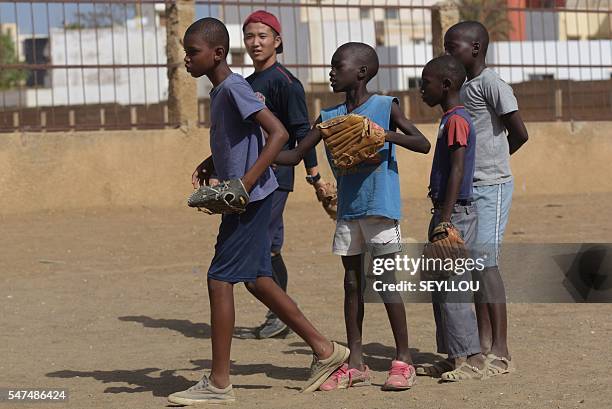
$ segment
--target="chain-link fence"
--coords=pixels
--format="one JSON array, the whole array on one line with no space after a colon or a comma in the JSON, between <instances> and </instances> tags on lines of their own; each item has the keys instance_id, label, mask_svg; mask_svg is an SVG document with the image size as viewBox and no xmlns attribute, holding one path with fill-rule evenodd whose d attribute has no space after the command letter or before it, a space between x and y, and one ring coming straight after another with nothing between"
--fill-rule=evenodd
<instances>
[{"instance_id":1,"label":"chain-link fence","mask_svg":"<svg viewBox=\"0 0 612 409\"><path fill-rule=\"evenodd\" d=\"M612 12L609 1L593 0L458 0L454 3L438 4L434 0L256 1L162 1L144 0L114 1L33 1L0 3L0 131L159 128L179 125L172 113L172 70L182 69L176 59L169 59L172 37L168 12L174 4L193 8L192 18L217 17L226 22L231 38L228 59L233 70L246 76L254 71L242 41L242 21L254 10L265 9L277 15L282 24L284 51L278 59L303 82L312 118L323 107L336 103L343 96L332 94L328 82L329 63L336 48L347 41L360 41L375 47L382 67L370 85L371 90L398 96L406 116L417 122L433 122L441 113L422 104L418 92L421 71L425 63L441 50L441 35L449 22L476 18L489 28L491 39L487 60L515 90L524 119L532 121L573 120L604 120L612 118ZM198 83L198 122L206 126L209 82L201 78Z\"/></svg>"}]
</instances>

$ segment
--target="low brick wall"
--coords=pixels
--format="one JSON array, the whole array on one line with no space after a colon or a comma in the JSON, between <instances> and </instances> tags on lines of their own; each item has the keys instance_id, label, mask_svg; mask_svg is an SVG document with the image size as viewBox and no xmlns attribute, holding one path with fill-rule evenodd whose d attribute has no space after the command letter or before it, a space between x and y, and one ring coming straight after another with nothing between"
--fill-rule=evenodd
<instances>
[{"instance_id":1,"label":"low brick wall","mask_svg":"<svg viewBox=\"0 0 612 409\"><path fill-rule=\"evenodd\" d=\"M186 196L191 192L190 177L193 169L208 153L208 129L199 128L189 130L109 131L7 134L0 135L0 215L35 211L125 207L174 207L185 206ZM517 195L586 193L612 191L612 153L611 122L550 123L528 123L530 140L512 159ZM425 197L433 150L426 156L400 149L398 155L403 198ZM297 172L296 190L291 197L299 201L312 200L311 188L302 180L305 173L301 164ZM422 125L421 129L433 143L438 128L433 125ZM322 173L329 178L329 168L319 146Z\"/></svg>"}]
</instances>

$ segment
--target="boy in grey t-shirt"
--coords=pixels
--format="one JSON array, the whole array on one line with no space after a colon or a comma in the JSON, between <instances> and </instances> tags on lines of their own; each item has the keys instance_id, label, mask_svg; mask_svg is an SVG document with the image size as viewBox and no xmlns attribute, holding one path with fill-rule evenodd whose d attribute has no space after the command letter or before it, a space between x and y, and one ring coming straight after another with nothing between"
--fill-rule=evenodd
<instances>
[{"instance_id":1,"label":"boy in grey t-shirt","mask_svg":"<svg viewBox=\"0 0 612 409\"><path fill-rule=\"evenodd\" d=\"M472 117L477 136L474 181L474 198L478 211L477 245L489 250L485 271L473 275L480 280L481 290L475 296L481 351L487 355L487 375L492 376L515 370L507 345L507 318L505 289L498 267L499 250L509 215L513 189L513 180L509 164L509 156L518 150L528 139L527 131L518 111L518 105L511 88L492 70L486 67L485 59L489 40L488 32L481 23L474 21L465 21L452 26L444 36L445 51L462 62L467 72L467 80L461 91L461 100Z\"/></svg>"}]
</instances>

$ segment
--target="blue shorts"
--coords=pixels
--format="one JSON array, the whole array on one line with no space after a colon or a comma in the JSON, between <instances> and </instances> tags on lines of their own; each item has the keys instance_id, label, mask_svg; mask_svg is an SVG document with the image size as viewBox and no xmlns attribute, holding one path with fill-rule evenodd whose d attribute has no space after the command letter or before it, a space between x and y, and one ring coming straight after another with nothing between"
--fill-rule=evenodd
<instances>
[{"instance_id":1,"label":"blue shorts","mask_svg":"<svg viewBox=\"0 0 612 409\"><path fill-rule=\"evenodd\" d=\"M507 224L512 200L513 188L513 180L505 183L486 186L473 186L473 197L477 207L478 216L477 235L477 246L487 253L487 258L485 262L486 267L498 266L501 245Z\"/></svg>"},{"instance_id":2,"label":"blue shorts","mask_svg":"<svg viewBox=\"0 0 612 409\"><path fill-rule=\"evenodd\" d=\"M280 253L284 240L284 231L283 214L289 193L288 191L284 191L277 189L270 195L272 198L272 206L270 223L268 229L271 245L270 251L276 253Z\"/></svg>"},{"instance_id":3,"label":"blue shorts","mask_svg":"<svg viewBox=\"0 0 612 409\"><path fill-rule=\"evenodd\" d=\"M270 253L270 241L268 233L273 199L271 194L263 199L249 204L244 213L223 215L215 247L215 254L208 271L208 278L231 283L255 281L259 277L272 277L272 271Z\"/></svg>"}]
</instances>

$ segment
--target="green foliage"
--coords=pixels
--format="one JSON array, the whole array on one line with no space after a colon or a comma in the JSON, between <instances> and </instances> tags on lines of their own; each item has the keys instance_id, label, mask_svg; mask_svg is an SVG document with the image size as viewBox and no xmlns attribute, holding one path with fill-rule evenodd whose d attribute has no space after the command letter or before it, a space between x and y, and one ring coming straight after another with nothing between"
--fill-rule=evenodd
<instances>
[{"instance_id":1,"label":"green foliage","mask_svg":"<svg viewBox=\"0 0 612 409\"><path fill-rule=\"evenodd\" d=\"M512 25L508 17L506 0L458 0L457 4L459 8L461 20L473 20L481 22L488 30L491 41L500 41L507 40L512 29Z\"/></svg>"},{"instance_id":2,"label":"green foliage","mask_svg":"<svg viewBox=\"0 0 612 409\"><path fill-rule=\"evenodd\" d=\"M27 78L27 74L25 71L11 68L0 69L0 90L4 90L16 87ZM5 33L0 33L0 64L17 64L19 63L12 37Z\"/></svg>"}]
</instances>

